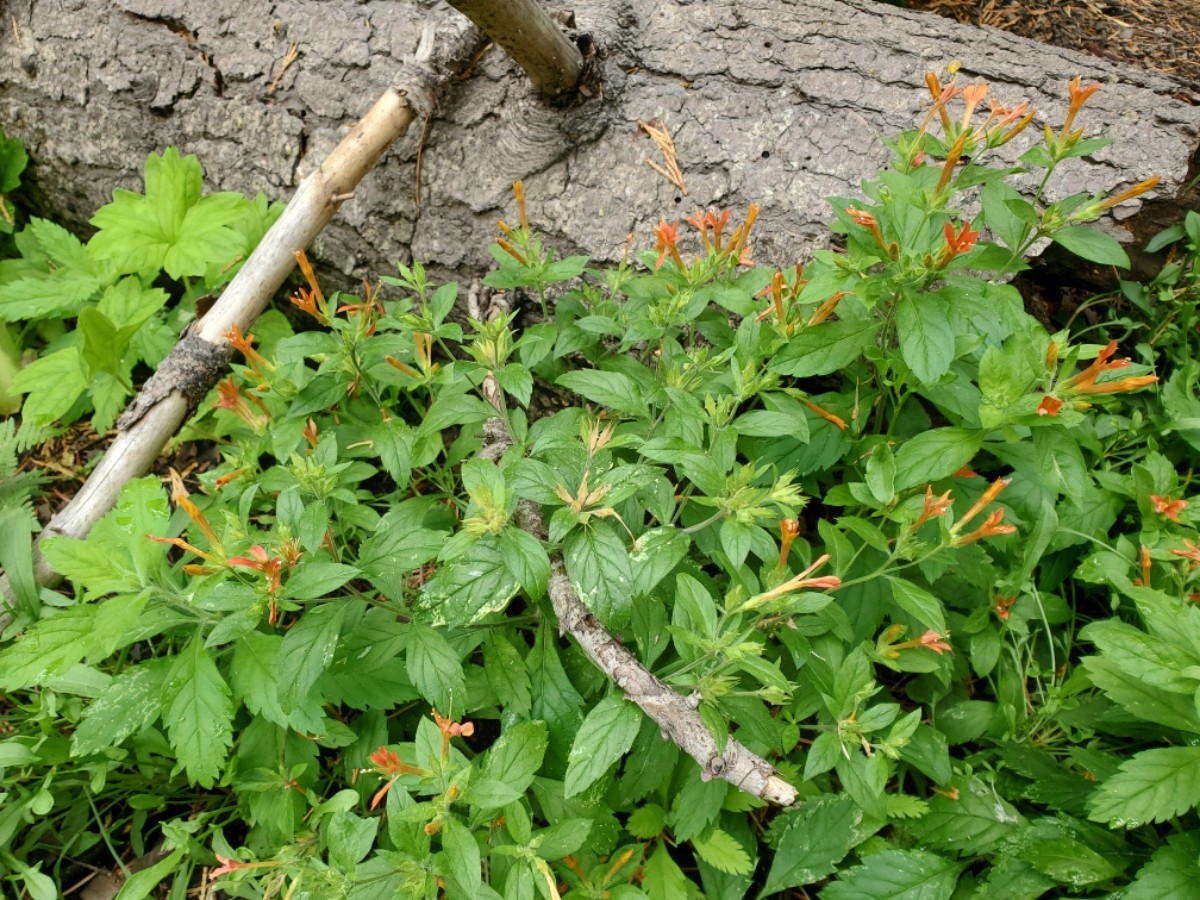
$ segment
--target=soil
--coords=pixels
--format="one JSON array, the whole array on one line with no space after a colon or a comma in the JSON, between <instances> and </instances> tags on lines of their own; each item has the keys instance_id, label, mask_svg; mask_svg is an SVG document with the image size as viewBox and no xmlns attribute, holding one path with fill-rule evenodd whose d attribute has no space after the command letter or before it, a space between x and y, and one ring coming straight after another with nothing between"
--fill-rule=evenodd
<instances>
[{"instance_id":1,"label":"soil","mask_svg":"<svg viewBox=\"0 0 1200 900\"><path fill-rule=\"evenodd\" d=\"M908 0L906 6L911 9L933 12L963 23L993 27L1048 44L1086 52L1117 63L1129 63L1175 76L1192 88L1200 87L1200 3L1195 0Z\"/></svg>"}]
</instances>

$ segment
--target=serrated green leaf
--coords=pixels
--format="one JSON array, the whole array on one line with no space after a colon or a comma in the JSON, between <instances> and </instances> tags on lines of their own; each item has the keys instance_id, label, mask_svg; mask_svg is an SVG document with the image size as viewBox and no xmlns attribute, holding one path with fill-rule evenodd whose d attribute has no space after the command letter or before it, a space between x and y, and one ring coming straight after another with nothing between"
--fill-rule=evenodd
<instances>
[{"instance_id":1,"label":"serrated green leaf","mask_svg":"<svg viewBox=\"0 0 1200 900\"><path fill-rule=\"evenodd\" d=\"M587 839L593 827L593 820L580 818L568 818L560 821L551 826L536 833L533 837L541 842L536 851L541 858L550 860L559 859L577 851Z\"/></svg>"},{"instance_id":2,"label":"serrated green leaf","mask_svg":"<svg viewBox=\"0 0 1200 900\"><path fill-rule=\"evenodd\" d=\"M481 870L481 858L478 845L470 830L453 817L447 817L442 824L442 843L448 896L458 896L464 898L481 896L482 877Z\"/></svg>"},{"instance_id":3,"label":"serrated green leaf","mask_svg":"<svg viewBox=\"0 0 1200 900\"><path fill-rule=\"evenodd\" d=\"M671 857L665 843L660 842L654 851L644 864L642 886L649 896L655 900L687 900L689 883L681 868Z\"/></svg>"},{"instance_id":4,"label":"serrated green leaf","mask_svg":"<svg viewBox=\"0 0 1200 900\"><path fill-rule=\"evenodd\" d=\"M484 669L488 683L502 704L522 717L528 717L531 707L531 693L530 678L521 655L513 645L501 634L493 633L484 645Z\"/></svg>"},{"instance_id":5,"label":"serrated green leaf","mask_svg":"<svg viewBox=\"0 0 1200 900\"><path fill-rule=\"evenodd\" d=\"M641 725L641 712L636 705L616 695L609 695L598 703L585 717L571 750L564 785L564 795L569 798L583 791L598 779L630 749Z\"/></svg>"},{"instance_id":6,"label":"serrated green leaf","mask_svg":"<svg viewBox=\"0 0 1200 900\"><path fill-rule=\"evenodd\" d=\"M460 709L466 697L466 682L458 655L440 632L420 622L414 621L410 625L406 648L406 664L410 680L424 698L437 708L448 715L454 704L454 697L458 698L458 705Z\"/></svg>"},{"instance_id":7,"label":"serrated green leaf","mask_svg":"<svg viewBox=\"0 0 1200 900\"><path fill-rule=\"evenodd\" d=\"M802 800L780 817L782 831L762 895L767 896L789 888L810 884L825 878L848 853L852 843L854 831L863 820L863 812L849 796Z\"/></svg>"},{"instance_id":8,"label":"serrated green leaf","mask_svg":"<svg viewBox=\"0 0 1200 900\"><path fill-rule=\"evenodd\" d=\"M632 602L633 576L628 553L622 540L606 522L593 521L571 532L564 543L563 556L570 582L585 605L610 629L623 627L627 623Z\"/></svg>"},{"instance_id":9,"label":"serrated green leaf","mask_svg":"<svg viewBox=\"0 0 1200 900\"><path fill-rule=\"evenodd\" d=\"M13 644L0 652L0 685L8 692L38 684L50 677L66 670L89 654L94 645L92 638L98 608L89 604L71 607L37 623Z\"/></svg>"},{"instance_id":10,"label":"serrated green leaf","mask_svg":"<svg viewBox=\"0 0 1200 900\"><path fill-rule=\"evenodd\" d=\"M286 714L303 705L317 680L332 662L341 627L347 608L346 602L339 601L308 608L284 636L278 653L276 673L277 695L280 707Z\"/></svg>"},{"instance_id":11,"label":"serrated green leaf","mask_svg":"<svg viewBox=\"0 0 1200 900\"><path fill-rule=\"evenodd\" d=\"M236 645L229 671L230 683L235 696L251 712L281 727L288 727L289 720L279 703L277 682L278 656L283 637L279 635L252 633L242 637Z\"/></svg>"},{"instance_id":12,"label":"serrated green leaf","mask_svg":"<svg viewBox=\"0 0 1200 900\"><path fill-rule=\"evenodd\" d=\"M39 427L49 426L68 413L88 386L79 347L71 347L42 357L20 370L9 385L11 392L29 394L22 407L22 418Z\"/></svg>"},{"instance_id":13,"label":"serrated green leaf","mask_svg":"<svg viewBox=\"0 0 1200 900\"><path fill-rule=\"evenodd\" d=\"M926 385L933 385L948 372L955 354L955 334L949 316L948 304L943 295L905 292L898 303L896 313L896 326L902 358L920 382Z\"/></svg>"},{"instance_id":14,"label":"serrated green leaf","mask_svg":"<svg viewBox=\"0 0 1200 900\"><path fill-rule=\"evenodd\" d=\"M644 840L648 840L661 835L666 826L666 811L656 803L647 803L631 813L626 822L626 829L635 837Z\"/></svg>"},{"instance_id":15,"label":"serrated green leaf","mask_svg":"<svg viewBox=\"0 0 1200 900\"><path fill-rule=\"evenodd\" d=\"M145 196L116 189L111 203L97 211L91 222L98 230L89 243L88 249L97 259L112 260L118 271L150 273L162 268L173 278L204 276L209 262L228 262L244 251L243 239L231 225L247 210L248 202L240 195L228 193L201 198L202 171L195 156L180 157L177 148L167 148L163 155L151 154L145 164Z\"/></svg>"},{"instance_id":16,"label":"serrated green leaf","mask_svg":"<svg viewBox=\"0 0 1200 900\"><path fill-rule=\"evenodd\" d=\"M1196 831L1180 835L1173 835L1168 839L1169 845L1157 848L1150 862L1140 869L1136 877L1122 892L1123 900L1193 900L1197 895L1196 887L1200 882L1200 865L1196 862L1200 854Z\"/></svg>"},{"instance_id":17,"label":"serrated green leaf","mask_svg":"<svg viewBox=\"0 0 1200 900\"><path fill-rule=\"evenodd\" d=\"M1134 828L1150 822L1159 823L1180 815L1200 804L1200 746L1157 748L1139 752L1122 764L1117 774L1106 780L1092 796L1089 802L1090 819L1108 823L1110 827Z\"/></svg>"},{"instance_id":18,"label":"serrated green leaf","mask_svg":"<svg viewBox=\"0 0 1200 900\"><path fill-rule=\"evenodd\" d=\"M692 838L691 842L699 857L707 863L722 872L729 874L748 874L754 870L754 862L741 844L729 834L719 828L713 828L703 834Z\"/></svg>"},{"instance_id":19,"label":"serrated green leaf","mask_svg":"<svg viewBox=\"0 0 1200 900\"><path fill-rule=\"evenodd\" d=\"M687 773L681 788L673 798L669 820L675 837L679 841L688 840L705 830L719 815L729 787L727 783L720 779L703 780L699 766L692 764L687 766Z\"/></svg>"},{"instance_id":20,"label":"serrated green leaf","mask_svg":"<svg viewBox=\"0 0 1200 900\"><path fill-rule=\"evenodd\" d=\"M953 799L943 794L934 795L929 801L929 813L911 826L924 845L972 853L988 853L1016 834L1024 821L1015 808L999 796L994 786L975 778L955 780L957 797Z\"/></svg>"},{"instance_id":21,"label":"serrated green leaf","mask_svg":"<svg viewBox=\"0 0 1200 900\"><path fill-rule=\"evenodd\" d=\"M867 857L862 864L844 872L821 892L822 900L949 900L954 891L960 866L949 860L923 850L886 850Z\"/></svg>"},{"instance_id":22,"label":"serrated green leaf","mask_svg":"<svg viewBox=\"0 0 1200 900\"><path fill-rule=\"evenodd\" d=\"M1020 856L1040 872L1060 882L1076 886L1081 886L1109 880L1118 874L1118 870L1103 856L1080 841L1069 837L1061 837L1038 841L1021 852Z\"/></svg>"},{"instance_id":23,"label":"serrated green leaf","mask_svg":"<svg viewBox=\"0 0 1200 900\"><path fill-rule=\"evenodd\" d=\"M482 775L500 782L521 795L526 791L542 764L547 745L547 731L544 722L524 722L508 728L487 752L482 770Z\"/></svg>"},{"instance_id":24,"label":"serrated green leaf","mask_svg":"<svg viewBox=\"0 0 1200 900\"><path fill-rule=\"evenodd\" d=\"M510 573L517 578L526 594L531 598L536 599L544 595L551 571L551 563L545 548L539 540L527 532L513 526L507 526L498 536L500 550Z\"/></svg>"},{"instance_id":25,"label":"serrated green leaf","mask_svg":"<svg viewBox=\"0 0 1200 900\"><path fill-rule=\"evenodd\" d=\"M163 695L163 721L180 766L186 770L189 781L209 789L221 773L232 741L232 717L234 711L229 689L212 659L205 650L201 639L197 635L176 658L167 677Z\"/></svg>"}]
</instances>

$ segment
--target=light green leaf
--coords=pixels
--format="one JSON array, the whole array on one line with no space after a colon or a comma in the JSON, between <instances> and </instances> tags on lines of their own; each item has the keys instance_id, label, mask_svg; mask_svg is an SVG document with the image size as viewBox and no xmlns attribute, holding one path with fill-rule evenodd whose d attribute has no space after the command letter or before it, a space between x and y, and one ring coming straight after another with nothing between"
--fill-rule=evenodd
<instances>
[{"instance_id":1,"label":"light green leaf","mask_svg":"<svg viewBox=\"0 0 1200 900\"><path fill-rule=\"evenodd\" d=\"M35 685L54 675L62 673L88 655L93 646L92 636L95 626L96 606L77 604L35 624L19 639L0 653L0 686L7 691L13 691Z\"/></svg>"},{"instance_id":2,"label":"light green leaf","mask_svg":"<svg viewBox=\"0 0 1200 900\"><path fill-rule=\"evenodd\" d=\"M22 419L40 427L51 425L67 413L88 386L79 347L70 347L42 357L20 370L9 385L12 392L29 394L22 408Z\"/></svg>"},{"instance_id":3,"label":"light green leaf","mask_svg":"<svg viewBox=\"0 0 1200 900\"><path fill-rule=\"evenodd\" d=\"M1195 830L1185 834L1168 837L1168 845L1159 847L1154 853L1151 861L1138 872L1136 878L1123 891L1123 900L1193 900L1196 896L1196 887L1200 882L1200 865L1196 862L1200 854Z\"/></svg>"},{"instance_id":4,"label":"light green leaf","mask_svg":"<svg viewBox=\"0 0 1200 900\"><path fill-rule=\"evenodd\" d=\"M960 866L935 854L920 850L886 850L867 857L862 864L843 873L820 893L823 900L949 900L954 890Z\"/></svg>"},{"instance_id":5,"label":"light green leaf","mask_svg":"<svg viewBox=\"0 0 1200 900\"><path fill-rule=\"evenodd\" d=\"M948 477L971 461L982 445L982 433L965 428L945 427L925 431L904 442L896 452L896 490L900 491Z\"/></svg>"},{"instance_id":6,"label":"light green leaf","mask_svg":"<svg viewBox=\"0 0 1200 900\"><path fill-rule=\"evenodd\" d=\"M362 818L348 810L334 813L327 818L323 829L328 845L331 861L347 872L353 872L358 863L362 861L372 849L380 822L379 818Z\"/></svg>"},{"instance_id":7,"label":"light green leaf","mask_svg":"<svg viewBox=\"0 0 1200 900\"><path fill-rule=\"evenodd\" d=\"M904 579L889 576L888 580L891 586L893 599L899 607L919 622L943 635L947 632L942 602L934 595L923 588Z\"/></svg>"},{"instance_id":8,"label":"light green leaf","mask_svg":"<svg viewBox=\"0 0 1200 900\"><path fill-rule=\"evenodd\" d=\"M528 717L531 707L531 693L530 678L521 655L508 639L497 632L492 632L484 646L484 670L489 685L496 694L501 704L522 717Z\"/></svg>"},{"instance_id":9,"label":"light green leaf","mask_svg":"<svg viewBox=\"0 0 1200 900\"><path fill-rule=\"evenodd\" d=\"M360 570L352 566L318 558L301 562L294 574L289 577L284 588L287 597L299 600L313 600L328 596L349 581L361 574Z\"/></svg>"},{"instance_id":10,"label":"light green leaf","mask_svg":"<svg viewBox=\"0 0 1200 900\"><path fill-rule=\"evenodd\" d=\"M164 858L153 865L130 875L116 895L114 900L142 900L150 895L154 889L170 874L178 868L186 853L187 848L180 847L174 850Z\"/></svg>"},{"instance_id":11,"label":"light green leaf","mask_svg":"<svg viewBox=\"0 0 1200 900\"><path fill-rule=\"evenodd\" d=\"M233 707L229 689L213 661L204 648L202 640L196 635L176 658L168 676L164 690L163 721L180 766L186 770L189 781L209 789L223 769L228 748L232 743L232 728Z\"/></svg>"},{"instance_id":12,"label":"light green leaf","mask_svg":"<svg viewBox=\"0 0 1200 900\"><path fill-rule=\"evenodd\" d=\"M1122 764L1117 774L1106 780L1089 800L1090 819L1106 823L1113 828L1132 828L1152 822L1159 823L1183 814L1200 804L1200 746L1156 748L1139 752Z\"/></svg>"},{"instance_id":13,"label":"light green leaf","mask_svg":"<svg viewBox=\"0 0 1200 900\"><path fill-rule=\"evenodd\" d=\"M729 874L748 874L754 870L754 863L742 845L728 833L718 828L713 828L703 834L693 837L691 842L699 857L707 863L722 872Z\"/></svg>"},{"instance_id":14,"label":"light green leaf","mask_svg":"<svg viewBox=\"0 0 1200 900\"><path fill-rule=\"evenodd\" d=\"M634 416L645 416L648 411L646 402L633 379L621 373L598 370L576 370L560 376L555 383L582 396L586 399L607 407L612 410Z\"/></svg>"},{"instance_id":15,"label":"light green leaf","mask_svg":"<svg viewBox=\"0 0 1200 900\"><path fill-rule=\"evenodd\" d=\"M1116 239L1093 228L1086 226L1078 225L1061 228L1052 235L1053 241L1081 258L1102 265L1111 265L1127 269L1131 266L1128 256Z\"/></svg>"},{"instance_id":16,"label":"light green leaf","mask_svg":"<svg viewBox=\"0 0 1200 900\"><path fill-rule=\"evenodd\" d=\"M802 331L776 355L770 367L774 371L797 377L806 377L830 374L843 368L863 353L868 346L872 345L879 325L873 320L867 319L858 321L828 321Z\"/></svg>"},{"instance_id":17,"label":"light green leaf","mask_svg":"<svg viewBox=\"0 0 1200 900\"><path fill-rule=\"evenodd\" d=\"M513 574L498 540L489 534L478 541L463 555L440 567L432 579L425 584L416 601L416 608L430 612L429 618L433 625L461 626L474 623L488 615L503 610L520 589L520 580Z\"/></svg>"},{"instance_id":18,"label":"light green leaf","mask_svg":"<svg viewBox=\"0 0 1200 900\"><path fill-rule=\"evenodd\" d=\"M276 675L278 668L278 654L283 638L279 635L259 633L245 634L237 643L229 670L230 682L235 696L251 712L281 727L288 727L289 719L279 703Z\"/></svg>"},{"instance_id":19,"label":"light green leaf","mask_svg":"<svg viewBox=\"0 0 1200 900\"><path fill-rule=\"evenodd\" d=\"M536 833L533 837L541 841L536 851L541 858L549 860L559 859L577 851L585 842L593 826L593 819L569 818L558 821L553 825Z\"/></svg>"},{"instance_id":20,"label":"light green leaf","mask_svg":"<svg viewBox=\"0 0 1200 900\"><path fill-rule=\"evenodd\" d=\"M519 580L522 588L529 597L536 599L544 595L551 571L551 566L549 556L541 542L531 534L513 526L507 526L498 536L501 553L509 572Z\"/></svg>"},{"instance_id":21,"label":"light green leaf","mask_svg":"<svg viewBox=\"0 0 1200 900\"><path fill-rule=\"evenodd\" d=\"M630 749L640 727L642 715L637 706L619 696L609 695L598 703L586 716L571 749L564 785L564 796L571 797L583 791L598 779Z\"/></svg>"},{"instance_id":22,"label":"light green leaf","mask_svg":"<svg viewBox=\"0 0 1200 900\"><path fill-rule=\"evenodd\" d=\"M479 848L470 830L455 818L447 816L442 825L442 843L445 860L445 873L448 882L452 883L457 889L454 893L463 898L480 896L480 887L482 883L481 862Z\"/></svg>"},{"instance_id":23,"label":"light green leaf","mask_svg":"<svg viewBox=\"0 0 1200 900\"><path fill-rule=\"evenodd\" d=\"M547 729L543 722L523 722L508 728L487 752L482 770L482 776L501 782L519 794L523 794L532 782L535 775L542 764L547 745Z\"/></svg>"},{"instance_id":24,"label":"light green leaf","mask_svg":"<svg viewBox=\"0 0 1200 900\"><path fill-rule=\"evenodd\" d=\"M98 259L111 259L120 272L151 272L162 268L173 278L204 276L209 262L229 262L244 250L242 237L230 225L245 213L250 204L240 195L227 193L201 198L202 172L195 155L181 158L176 148L167 148L163 155L151 154L145 164L145 196L116 189L111 203L99 209L90 222L99 229L88 244L89 251Z\"/></svg>"}]
</instances>

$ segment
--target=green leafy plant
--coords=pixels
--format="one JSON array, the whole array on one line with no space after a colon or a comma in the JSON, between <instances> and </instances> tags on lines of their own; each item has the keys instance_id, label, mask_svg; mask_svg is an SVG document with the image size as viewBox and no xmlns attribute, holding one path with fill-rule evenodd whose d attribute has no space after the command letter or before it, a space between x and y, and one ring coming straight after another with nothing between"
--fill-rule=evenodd
<instances>
[{"instance_id":1,"label":"green leafy plant","mask_svg":"<svg viewBox=\"0 0 1200 900\"><path fill-rule=\"evenodd\" d=\"M818 891L835 899L1148 895L1188 890L1198 873L1195 763L1198 541L1187 460L1190 428L1149 369L1120 355L1120 342L1045 331L1003 280L1047 237L1097 263L1123 265L1125 251L1086 223L1154 185L1045 202L1041 187L1061 164L1100 148L1073 125L1094 87L1072 82L1067 122L1012 162L996 157L1033 119L1025 105L982 107L987 89L929 78L932 106L923 126L895 140L896 161L852 198L833 199L834 228L845 244L787 272L752 266L753 206L735 228L728 212L696 211L691 238L663 221L654 248L607 270L555 257L529 223L518 184L518 225L502 223L484 293L464 298L413 263L357 296L325 296L310 266L294 301L319 327L297 333L276 313L233 339L241 360L189 428L190 437L218 442L222 462L191 481L138 479L85 540L46 540L43 552L76 590L0 653L0 685L11 694L19 734L0 743L17 799L4 812L23 841L0 862L29 886L57 846L25 822L68 810L33 786L99 771L114 782L136 763L153 774L167 860L153 875L186 885L200 865L230 896L735 898ZM733 746L768 762L798 797L783 811L721 778ZM696 761L671 699L697 714L714 756ZM84 822L60 832L94 848L113 836ZM121 243L109 258L166 267ZM596 668L585 630L620 664ZM74 790L122 802L94 780ZM185 784L200 798L187 813L177 803ZM545 316L519 306L527 288ZM1033 174L1029 197L1009 183ZM573 597L586 613L561 616Z\"/></svg>"},{"instance_id":2,"label":"green leafy plant","mask_svg":"<svg viewBox=\"0 0 1200 900\"><path fill-rule=\"evenodd\" d=\"M198 160L169 147L163 155L151 154L145 165L145 195L117 190L112 203L100 209L91 221L98 230L86 244L57 224L35 217L14 236L19 258L0 263L0 318L15 349L42 344L39 358L25 366L9 383L10 390L27 395L21 410L23 421L36 428L70 422L92 409L95 430L106 431L134 389L133 371L140 362L155 367L169 352L182 328L194 317L197 298L216 292L227 283L282 209L260 194L253 202L235 193L202 194L202 171Z\"/></svg>"}]
</instances>

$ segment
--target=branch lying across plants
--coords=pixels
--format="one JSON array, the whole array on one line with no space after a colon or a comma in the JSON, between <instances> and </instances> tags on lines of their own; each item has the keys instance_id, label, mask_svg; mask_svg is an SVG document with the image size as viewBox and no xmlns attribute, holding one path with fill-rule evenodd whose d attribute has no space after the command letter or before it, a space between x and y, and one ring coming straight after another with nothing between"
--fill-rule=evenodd
<instances>
[{"instance_id":1,"label":"branch lying across plants","mask_svg":"<svg viewBox=\"0 0 1200 900\"><path fill-rule=\"evenodd\" d=\"M310 244L391 144L402 135L416 118L430 114L439 91L455 70L476 52L482 40L477 30L455 17L443 32L427 25L413 59L400 73L397 86L386 91L315 172L304 180L285 210L208 313L198 320L120 417L117 437L79 492L48 524L40 537L85 537L98 519L114 506L120 491L129 480L145 473L202 397L215 385L230 355L229 332L234 325L244 330L259 316L296 264L295 254ZM53 585L62 580L35 547L35 578L39 585ZM11 591L5 577L0 610L11 609ZM0 615L0 632L12 621L7 611Z\"/></svg>"},{"instance_id":2,"label":"branch lying across plants","mask_svg":"<svg viewBox=\"0 0 1200 900\"><path fill-rule=\"evenodd\" d=\"M547 589L562 634L571 634L594 663L611 680L661 728L662 734L699 763L704 781L720 778L758 797L783 806L794 804L798 791L778 775L772 765L732 737L727 740L723 753L697 711L698 701L680 695L654 675L597 620L570 583L561 554L555 553L551 559L551 574ZM482 458L499 460L512 444L512 436L504 419L497 417L485 423ZM546 524L539 508L529 500L518 503L514 523L543 542L547 537ZM500 393L498 388L489 375L484 384L485 397Z\"/></svg>"}]
</instances>

